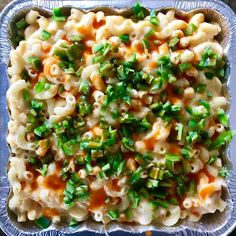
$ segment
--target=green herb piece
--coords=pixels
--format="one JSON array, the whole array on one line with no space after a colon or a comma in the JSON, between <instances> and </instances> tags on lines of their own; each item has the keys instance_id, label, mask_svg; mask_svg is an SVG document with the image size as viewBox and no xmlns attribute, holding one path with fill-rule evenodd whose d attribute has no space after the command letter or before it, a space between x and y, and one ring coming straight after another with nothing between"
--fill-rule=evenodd
<instances>
[{"instance_id":1,"label":"green herb piece","mask_svg":"<svg viewBox=\"0 0 236 236\"><path fill-rule=\"evenodd\" d=\"M51 87L51 84L46 82L46 81L47 80L43 79L41 80L35 85L35 89L36 93L40 93L47 90Z\"/></svg>"},{"instance_id":2,"label":"green herb piece","mask_svg":"<svg viewBox=\"0 0 236 236\"><path fill-rule=\"evenodd\" d=\"M39 174L40 172L42 176L46 176L48 171L48 165L47 164L43 164L41 168L37 171L39 171Z\"/></svg>"},{"instance_id":3,"label":"green herb piece","mask_svg":"<svg viewBox=\"0 0 236 236\"><path fill-rule=\"evenodd\" d=\"M44 229L48 228L51 224L51 222L47 217L43 216L41 217L36 220L35 221L35 222L37 225L38 226L42 229Z\"/></svg>"},{"instance_id":4,"label":"green herb piece","mask_svg":"<svg viewBox=\"0 0 236 236\"><path fill-rule=\"evenodd\" d=\"M158 26L159 25L159 21L156 15L155 10L151 10L150 15L150 21L153 25Z\"/></svg>"},{"instance_id":5,"label":"green herb piece","mask_svg":"<svg viewBox=\"0 0 236 236\"><path fill-rule=\"evenodd\" d=\"M145 49L149 49L150 48L150 44L149 41L143 38L142 41L142 43Z\"/></svg>"},{"instance_id":6,"label":"green herb piece","mask_svg":"<svg viewBox=\"0 0 236 236\"><path fill-rule=\"evenodd\" d=\"M195 24L191 23L189 23L187 28L184 30L184 34L187 36L191 36L197 29L197 26Z\"/></svg>"},{"instance_id":7,"label":"green herb piece","mask_svg":"<svg viewBox=\"0 0 236 236\"><path fill-rule=\"evenodd\" d=\"M144 38L146 39L155 34L155 32L151 27L151 30L150 28L146 34L145 32Z\"/></svg>"},{"instance_id":8,"label":"green herb piece","mask_svg":"<svg viewBox=\"0 0 236 236\"><path fill-rule=\"evenodd\" d=\"M178 131L177 136L177 140L181 141L183 137L183 128L184 128L183 124L179 123L178 123L175 128L175 130L177 130Z\"/></svg>"},{"instance_id":9,"label":"green herb piece","mask_svg":"<svg viewBox=\"0 0 236 236\"><path fill-rule=\"evenodd\" d=\"M35 110L35 111L39 111L43 109L43 103L33 99L32 101L31 99L31 108Z\"/></svg>"},{"instance_id":10,"label":"green herb piece","mask_svg":"<svg viewBox=\"0 0 236 236\"><path fill-rule=\"evenodd\" d=\"M119 36L120 40L125 43L129 43L130 39L129 40L129 35L127 34L122 34L120 35Z\"/></svg>"},{"instance_id":11,"label":"green herb piece","mask_svg":"<svg viewBox=\"0 0 236 236\"><path fill-rule=\"evenodd\" d=\"M113 220L117 220L118 219L120 214L118 210L116 209L117 210L112 210L108 211L108 216Z\"/></svg>"},{"instance_id":12,"label":"green herb piece","mask_svg":"<svg viewBox=\"0 0 236 236\"><path fill-rule=\"evenodd\" d=\"M96 45L93 47L93 53L95 54L101 51L101 49L102 51L104 47L102 43L100 43Z\"/></svg>"},{"instance_id":13,"label":"green herb piece","mask_svg":"<svg viewBox=\"0 0 236 236\"><path fill-rule=\"evenodd\" d=\"M196 193L197 189L197 185L195 181L191 181L189 185L189 190L188 191L190 195L190 196L194 196Z\"/></svg>"},{"instance_id":14,"label":"green herb piece","mask_svg":"<svg viewBox=\"0 0 236 236\"><path fill-rule=\"evenodd\" d=\"M192 64L190 63L183 63L179 65L179 68L181 72L184 72L188 70L192 67Z\"/></svg>"},{"instance_id":15,"label":"green herb piece","mask_svg":"<svg viewBox=\"0 0 236 236\"><path fill-rule=\"evenodd\" d=\"M140 200L141 199L139 194L137 192L133 191L129 191L128 194L128 196L130 200L132 203L132 208L134 209L138 207Z\"/></svg>"},{"instance_id":16,"label":"green herb piece","mask_svg":"<svg viewBox=\"0 0 236 236\"><path fill-rule=\"evenodd\" d=\"M25 29L28 25L28 24L24 18L23 18L17 22L16 23L16 28L19 30Z\"/></svg>"},{"instance_id":17,"label":"green herb piece","mask_svg":"<svg viewBox=\"0 0 236 236\"><path fill-rule=\"evenodd\" d=\"M39 58L34 56L30 56L32 57L29 57L26 59L27 63L31 64L32 68L36 70L39 70L41 67L41 62Z\"/></svg>"},{"instance_id":18,"label":"green herb piece","mask_svg":"<svg viewBox=\"0 0 236 236\"><path fill-rule=\"evenodd\" d=\"M55 21L61 22L66 21L66 18L63 14L61 8L54 8L53 11L52 19Z\"/></svg>"},{"instance_id":19,"label":"green herb piece","mask_svg":"<svg viewBox=\"0 0 236 236\"><path fill-rule=\"evenodd\" d=\"M229 130L229 131L222 132L211 144L209 147L209 150L212 150L217 149L224 145L228 144L232 139L234 134L233 132Z\"/></svg>"},{"instance_id":20,"label":"green herb piece","mask_svg":"<svg viewBox=\"0 0 236 236\"><path fill-rule=\"evenodd\" d=\"M223 109L219 108L218 107L217 114L217 118L220 123L225 127L229 127L229 120L227 115L224 111Z\"/></svg>"},{"instance_id":21,"label":"green herb piece","mask_svg":"<svg viewBox=\"0 0 236 236\"><path fill-rule=\"evenodd\" d=\"M65 155L69 156L74 155L77 149L77 144L76 140L72 140L74 139L70 140L66 142L61 144L60 146L63 151L65 154Z\"/></svg>"},{"instance_id":22,"label":"green herb piece","mask_svg":"<svg viewBox=\"0 0 236 236\"><path fill-rule=\"evenodd\" d=\"M214 75L214 73L212 72L208 71L204 73L206 78L210 80L213 79Z\"/></svg>"},{"instance_id":23,"label":"green herb piece","mask_svg":"<svg viewBox=\"0 0 236 236\"><path fill-rule=\"evenodd\" d=\"M175 51L177 49L177 45L179 41L179 39L176 35L175 37L171 38L168 43L168 44L172 51ZM183 68L183 63L182 66ZM182 71L181 68L180 70Z\"/></svg>"},{"instance_id":24,"label":"green herb piece","mask_svg":"<svg viewBox=\"0 0 236 236\"><path fill-rule=\"evenodd\" d=\"M179 205L179 202L177 198L173 197L171 197L168 202L175 205Z\"/></svg>"},{"instance_id":25,"label":"green herb piece","mask_svg":"<svg viewBox=\"0 0 236 236\"><path fill-rule=\"evenodd\" d=\"M194 151L190 148L182 148L180 152L180 153L185 159L190 160L192 159L194 155Z\"/></svg>"},{"instance_id":26,"label":"green herb piece","mask_svg":"<svg viewBox=\"0 0 236 236\"><path fill-rule=\"evenodd\" d=\"M75 219L74 218L70 220L69 225L71 227L75 227L79 225L79 222Z\"/></svg>"},{"instance_id":27,"label":"green herb piece","mask_svg":"<svg viewBox=\"0 0 236 236\"><path fill-rule=\"evenodd\" d=\"M165 160L173 162L177 162L180 161L180 156L176 154L172 154L168 153L166 154L165 155Z\"/></svg>"},{"instance_id":28,"label":"green herb piece","mask_svg":"<svg viewBox=\"0 0 236 236\"><path fill-rule=\"evenodd\" d=\"M140 167L135 171L136 172L132 174L129 180L129 183L132 185L136 184L141 178L141 174L143 170L142 167Z\"/></svg>"},{"instance_id":29,"label":"green herb piece","mask_svg":"<svg viewBox=\"0 0 236 236\"><path fill-rule=\"evenodd\" d=\"M109 163L107 164L102 167L102 171L106 172L107 171L111 169L111 167Z\"/></svg>"},{"instance_id":30,"label":"green herb piece","mask_svg":"<svg viewBox=\"0 0 236 236\"><path fill-rule=\"evenodd\" d=\"M141 3L136 3L133 7L133 9L134 15L138 18L136 19L143 20L145 17L144 13L143 8L140 4Z\"/></svg>"},{"instance_id":31,"label":"green herb piece","mask_svg":"<svg viewBox=\"0 0 236 236\"><path fill-rule=\"evenodd\" d=\"M134 142L131 138L125 137L122 138L122 143L125 148L129 150L134 151Z\"/></svg>"},{"instance_id":32,"label":"green herb piece","mask_svg":"<svg viewBox=\"0 0 236 236\"><path fill-rule=\"evenodd\" d=\"M168 208L169 206L168 202L160 199L157 199L151 202L150 203L151 207L154 208L154 209L159 207L160 206L165 207L163 208Z\"/></svg>"},{"instance_id":33,"label":"green herb piece","mask_svg":"<svg viewBox=\"0 0 236 236\"><path fill-rule=\"evenodd\" d=\"M152 179L148 179L147 184L146 182L146 187L149 188L157 188L159 185L159 181L157 180Z\"/></svg>"},{"instance_id":34,"label":"green herb piece","mask_svg":"<svg viewBox=\"0 0 236 236\"><path fill-rule=\"evenodd\" d=\"M51 33L45 30L42 30L40 34L40 39L44 41L46 41L51 38Z\"/></svg>"},{"instance_id":35,"label":"green herb piece","mask_svg":"<svg viewBox=\"0 0 236 236\"><path fill-rule=\"evenodd\" d=\"M30 100L30 94L28 90L23 90L23 98L25 102L29 102Z\"/></svg>"},{"instance_id":36,"label":"green herb piece","mask_svg":"<svg viewBox=\"0 0 236 236\"><path fill-rule=\"evenodd\" d=\"M194 86L194 90L198 93L202 93L201 94L205 92L207 87L207 85L205 84L198 84Z\"/></svg>"},{"instance_id":37,"label":"green herb piece","mask_svg":"<svg viewBox=\"0 0 236 236\"><path fill-rule=\"evenodd\" d=\"M125 167L126 162L124 159L119 165L117 169L117 176L121 176L120 175L123 171Z\"/></svg>"},{"instance_id":38,"label":"green herb piece","mask_svg":"<svg viewBox=\"0 0 236 236\"><path fill-rule=\"evenodd\" d=\"M198 140L199 136L197 132L195 131L189 131L186 137L186 142L189 144L194 143Z\"/></svg>"},{"instance_id":39,"label":"green herb piece","mask_svg":"<svg viewBox=\"0 0 236 236\"><path fill-rule=\"evenodd\" d=\"M219 170L218 175L225 178L229 178L230 176L229 170L225 167L223 167Z\"/></svg>"},{"instance_id":40,"label":"green herb piece","mask_svg":"<svg viewBox=\"0 0 236 236\"><path fill-rule=\"evenodd\" d=\"M84 38L80 35L74 35L70 36L70 41L73 42L81 42L83 39Z\"/></svg>"},{"instance_id":41,"label":"green herb piece","mask_svg":"<svg viewBox=\"0 0 236 236\"><path fill-rule=\"evenodd\" d=\"M217 156L210 156L210 157L207 163L210 165L214 163L217 159Z\"/></svg>"}]
</instances>

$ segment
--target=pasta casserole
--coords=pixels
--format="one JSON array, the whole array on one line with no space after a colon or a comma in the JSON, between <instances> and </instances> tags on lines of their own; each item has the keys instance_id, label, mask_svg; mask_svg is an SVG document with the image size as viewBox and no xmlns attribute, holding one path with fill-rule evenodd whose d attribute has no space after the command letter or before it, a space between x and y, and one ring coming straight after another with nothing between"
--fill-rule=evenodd
<instances>
[{"instance_id":1,"label":"pasta casserole","mask_svg":"<svg viewBox=\"0 0 236 236\"><path fill-rule=\"evenodd\" d=\"M10 64L8 69L10 86L7 92L7 98L10 114L7 140L11 149L8 172L8 176L12 191L9 198L9 208L16 214L18 222L33 221L41 228L47 228L52 223L67 222L72 227L91 217L96 221L106 224L112 221L135 223L142 225L155 224L173 226L181 219L196 222L205 214L223 211L227 205L221 195L229 173L225 166L224 153L225 147L231 140L234 132L230 131L226 110L228 102L224 92L225 71L226 67L223 48L215 38L221 31L220 25L215 22L206 22L203 13L190 14L184 17L176 14L175 10L159 11L152 10L149 12L138 3L133 6L133 16L107 15L102 11L94 12L85 12L72 8L69 17L64 14L63 9L55 8L51 17L46 17L33 10L29 11L25 17L16 22L17 41L18 46L10 52Z\"/></svg>"}]
</instances>

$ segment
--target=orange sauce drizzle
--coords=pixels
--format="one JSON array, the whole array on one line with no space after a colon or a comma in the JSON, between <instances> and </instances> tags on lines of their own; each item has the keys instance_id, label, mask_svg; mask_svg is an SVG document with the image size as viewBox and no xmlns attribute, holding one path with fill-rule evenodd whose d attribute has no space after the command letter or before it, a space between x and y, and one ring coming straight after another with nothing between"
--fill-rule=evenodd
<instances>
[{"instance_id":1,"label":"orange sauce drizzle","mask_svg":"<svg viewBox=\"0 0 236 236\"><path fill-rule=\"evenodd\" d=\"M104 206L105 205L105 201L107 196L104 190L104 188L99 188L101 189L95 190L90 189L90 195L89 208L88 206L89 211L91 211L95 209L98 209Z\"/></svg>"},{"instance_id":2,"label":"orange sauce drizzle","mask_svg":"<svg viewBox=\"0 0 236 236\"><path fill-rule=\"evenodd\" d=\"M105 26L106 21L103 19L98 22L96 18L95 18L93 22L93 28L97 29L103 26L104 24Z\"/></svg>"},{"instance_id":3,"label":"orange sauce drizzle","mask_svg":"<svg viewBox=\"0 0 236 236\"><path fill-rule=\"evenodd\" d=\"M52 190L61 192L65 189L66 183L66 182L61 179L57 174L52 174L54 175L51 175L45 178L44 185L47 188L52 189Z\"/></svg>"}]
</instances>

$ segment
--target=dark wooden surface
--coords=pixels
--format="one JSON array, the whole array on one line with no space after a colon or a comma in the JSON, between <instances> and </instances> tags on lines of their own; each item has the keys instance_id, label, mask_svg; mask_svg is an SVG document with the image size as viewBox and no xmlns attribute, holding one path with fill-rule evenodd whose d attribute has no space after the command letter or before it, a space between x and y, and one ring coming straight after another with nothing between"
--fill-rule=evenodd
<instances>
[{"instance_id":1,"label":"dark wooden surface","mask_svg":"<svg viewBox=\"0 0 236 236\"><path fill-rule=\"evenodd\" d=\"M232 8L236 11L236 0L222 0L226 3ZM12 1L10 0L0 0L0 10L1 12L3 8L10 2ZM236 234L236 229L235 232L231 234L231 236L235 236ZM4 236L4 232L3 234L0 230L0 236ZM83 235L81 234L80 234L81 236ZM122 235L124 234L119 234Z\"/></svg>"}]
</instances>

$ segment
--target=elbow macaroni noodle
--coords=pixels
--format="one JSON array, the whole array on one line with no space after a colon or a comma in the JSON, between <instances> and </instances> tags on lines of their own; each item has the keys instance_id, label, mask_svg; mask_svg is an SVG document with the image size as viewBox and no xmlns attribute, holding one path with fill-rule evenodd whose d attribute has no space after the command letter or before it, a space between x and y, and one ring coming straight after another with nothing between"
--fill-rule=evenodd
<instances>
[{"instance_id":1,"label":"elbow macaroni noodle","mask_svg":"<svg viewBox=\"0 0 236 236\"><path fill-rule=\"evenodd\" d=\"M52 17L47 18L32 10L26 16L27 27L24 32L25 38L10 54L11 61L8 70L10 77L10 87L7 93L7 99L11 117L8 127L9 131L7 139L12 151L8 173L12 191L9 202L9 207L17 216L19 223L28 220L33 221L44 215L56 224L63 216L69 220L84 221L91 215L95 221L100 221L105 224L112 220L123 222L135 222L142 225L156 223L171 226L185 218L191 221L199 221L204 214L225 210L226 204L220 195L225 184L223 177L219 174L223 167L220 147L212 148L215 139L227 131L228 127L225 111L228 102L222 92L222 74L217 70L224 62L223 48L214 38L221 30L220 26L213 22L205 22L203 13L198 13L187 19L179 19L174 10L147 16L139 20L128 19L122 16L105 16L103 12L87 13L72 8L70 17L62 21L55 21ZM43 30L50 36L45 39L42 35ZM158 23L152 23L153 16Z\"/></svg>"}]
</instances>

